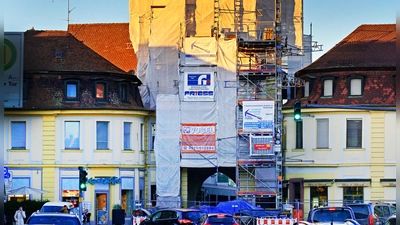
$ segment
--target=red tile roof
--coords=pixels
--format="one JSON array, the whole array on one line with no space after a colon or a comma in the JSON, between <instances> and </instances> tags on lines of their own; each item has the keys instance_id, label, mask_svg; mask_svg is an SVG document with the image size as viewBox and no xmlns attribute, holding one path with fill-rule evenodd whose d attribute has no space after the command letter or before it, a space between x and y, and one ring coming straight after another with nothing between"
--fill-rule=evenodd
<instances>
[{"instance_id":1,"label":"red tile roof","mask_svg":"<svg viewBox=\"0 0 400 225\"><path fill-rule=\"evenodd\" d=\"M379 24L365 25L360 26L346 37L330 50L310 65L296 72L296 77L305 80L309 80L313 84L310 88L310 93L308 97L303 97L304 88L298 88L294 99L287 102L284 107L291 107L295 99L300 99L303 107L316 107L320 108L329 107L373 107L377 109L384 107L394 107L396 103L395 94L396 52L396 24ZM360 75L364 77L364 81L361 96L349 96L349 77L353 75ZM323 79L329 77L334 77L333 97L323 97Z\"/></svg>"},{"instance_id":2,"label":"red tile roof","mask_svg":"<svg viewBox=\"0 0 400 225\"><path fill-rule=\"evenodd\" d=\"M29 30L24 33L24 71L29 72L37 71L76 72L86 72L117 73L126 74L126 72L113 64L108 60L89 48L84 44L66 31L43 31ZM57 52L61 54L59 57L55 57Z\"/></svg>"},{"instance_id":3,"label":"red tile roof","mask_svg":"<svg viewBox=\"0 0 400 225\"><path fill-rule=\"evenodd\" d=\"M296 73L296 76L311 70L323 70L335 68L339 69L348 68L385 67L396 67L396 24L363 24L358 27L351 33L326 53L314 62Z\"/></svg>"},{"instance_id":4,"label":"red tile roof","mask_svg":"<svg viewBox=\"0 0 400 225\"><path fill-rule=\"evenodd\" d=\"M114 65L126 72L129 72L136 69L137 63L137 58L130 40L129 29L129 23L96 23L92 24L70 24L68 27L68 32L85 45Z\"/></svg>"}]
</instances>

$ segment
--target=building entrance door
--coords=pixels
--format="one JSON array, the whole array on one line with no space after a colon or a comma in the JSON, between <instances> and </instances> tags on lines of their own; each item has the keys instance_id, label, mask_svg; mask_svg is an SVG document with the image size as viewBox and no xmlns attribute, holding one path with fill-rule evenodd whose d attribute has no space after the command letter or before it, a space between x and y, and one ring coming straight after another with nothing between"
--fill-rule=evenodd
<instances>
[{"instance_id":1,"label":"building entrance door","mask_svg":"<svg viewBox=\"0 0 400 225\"><path fill-rule=\"evenodd\" d=\"M96 192L95 195L95 208L96 214L95 218L96 224L108 224L109 218L109 202L108 198L109 194L108 192Z\"/></svg>"}]
</instances>

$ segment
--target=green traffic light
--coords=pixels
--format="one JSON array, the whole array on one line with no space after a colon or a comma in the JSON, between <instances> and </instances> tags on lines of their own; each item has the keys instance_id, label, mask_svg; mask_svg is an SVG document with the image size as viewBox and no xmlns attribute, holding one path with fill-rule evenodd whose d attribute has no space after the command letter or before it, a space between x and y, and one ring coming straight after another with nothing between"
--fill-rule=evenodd
<instances>
[{"instance_id":1,"label":"green traffic light","mask_svg":"<svg viewBox=\"0 0 400 225\"><path fill-rule=\"evenodd\" d=\"M295 114L294 117L295 120L298 120L302 117L298 114Z\"/></svg>"},{"instance_id":2,"label":"green traffic light","mask_svg":"<svg viewBox=\"0 0 400 225\"><path fill-rule=\"evenodd\" d=\"M86 188L86 184L85 183L81 183L80 185L80 189L82 189L82 190Z\"/></svg>"}]
</instances>

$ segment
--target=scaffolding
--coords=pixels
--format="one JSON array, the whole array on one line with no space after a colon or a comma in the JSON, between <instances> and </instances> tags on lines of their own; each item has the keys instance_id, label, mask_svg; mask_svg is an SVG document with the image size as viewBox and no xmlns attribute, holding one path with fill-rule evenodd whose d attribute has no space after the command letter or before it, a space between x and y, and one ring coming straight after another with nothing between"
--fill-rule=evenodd
<instances>
[{"instance_id":1,"label":"scaffolding","mask_svg":"<svg viewBox=\"0 0 400 225\"><path fill-rule=\"evenodd\" d=\"M263 21L258 18L256 30L245 30L243 24L243 8L242 0L235 0L235 10L234 14L235 26L235 34L225 34L225 39L234 36L237 40L237 114L237 159L236 174L237 198L242 199L265 208L282 208L282 157L280 140L282 128L282 88L284 73L282 69L283 43L281 31L281 0L274 0L275 17L273 21Z\"/></svg>"}]
</instances>

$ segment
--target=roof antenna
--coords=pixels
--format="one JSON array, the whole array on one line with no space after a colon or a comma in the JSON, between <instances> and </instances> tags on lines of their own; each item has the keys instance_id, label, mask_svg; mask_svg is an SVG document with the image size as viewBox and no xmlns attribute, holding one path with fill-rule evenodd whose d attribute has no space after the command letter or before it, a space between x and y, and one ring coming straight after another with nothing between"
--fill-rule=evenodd
<instances>
[{"instance_id":1,"label":"roof antenna","mask_svg":"<svg viewBox=\"0 0 400 225\"><path fill-rule=\"evenodd\" d=\"M70 1L71 0L68 0L68 13L67 24L68 22L67 26L69 26L70 17L70 13L77 7L75 7L70 10L70 3L69 5Z\"/></svg>"}]
</instances>

